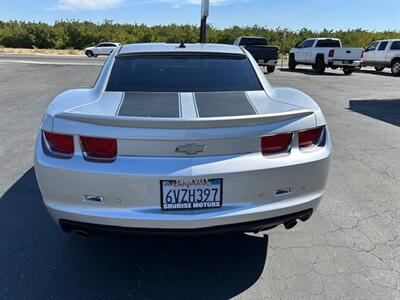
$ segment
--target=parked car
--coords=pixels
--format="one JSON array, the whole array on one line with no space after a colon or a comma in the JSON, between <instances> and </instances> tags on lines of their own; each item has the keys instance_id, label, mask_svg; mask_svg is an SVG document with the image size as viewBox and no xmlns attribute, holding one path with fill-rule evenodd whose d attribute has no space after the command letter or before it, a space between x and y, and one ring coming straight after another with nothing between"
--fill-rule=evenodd
<instances>
[{"instance_id":1,"label":"parked car","mask_svg":"<svg viewBox=\"0 0 400 300\"><path fill-rule=\"evenodd\" d=\"M242 48L231 45L205 44L132 44L123 46L114 51L106 62L93 88L69 90L58 95L47 108L37 136L35 155L35 171L44 203L53 219L66 231L88 232L92 229L141 232L184 233L239 231L259 232L283 223L287 229L295 226L298 220L307 221L320 203L327 179L331 150L330 136L325 118L317 103L304 93L291 88L272 88L254 59Z\"/></svg>"},{"instance_id":2,"label":"parked car","mask_svg":"<svg viewBox=\"0 0 400 300\"><path fill-rule=\"evenodd\" d=\"M294 70L298 64L307 65L311 65L316 72L322 74L325 70L328 67L333 69L342 68L345 75L350 75L355 69L355 68L360 66L362 55L363 57L363 48L343 48L340 39L322 38L310 38L312 39L307 39L300 43L290 50L289 61L289 69Z\"/></svg>"},{"instance_id":3,"label":"parked car","mask_svg":"<svg viewBox=\"0 0 400 300\"><path fill-rule=\"evenodd\" d=\"M379 40L372 43L366 48L362 62L362 66L374 66L376 71L381 71L387 67L391 68L392 74L396 75L400 75L400 39L394 39L390 40Z\"/></svg>"},{"instance_id":4,"label":"parked car","mask_svg":"<svg viewBox=\"0 0 400 300\"><path fill-rule=\"evenodd\" d=\"M99 43L99 44L93 47L88 47L84 49L84 52L87 57L96 57L99 55L110 55L112 52L114 50L121 45L120 43L104 42L103 43Z\"/></svg>"},{"instance_id":5,"label":"parked car","mask_svg":"<svg viewBox=\"0 0 400 300\"><path fill-rule=\"evenodd\" d=\"M279 48L275 46L269 46L267 39L261 37L243 36L235 39L234 45L241 46L247 50L254 58L260 66L266 66L269 73L274 72L278 59L279 52Z\"/></svg>"}]
</instances>

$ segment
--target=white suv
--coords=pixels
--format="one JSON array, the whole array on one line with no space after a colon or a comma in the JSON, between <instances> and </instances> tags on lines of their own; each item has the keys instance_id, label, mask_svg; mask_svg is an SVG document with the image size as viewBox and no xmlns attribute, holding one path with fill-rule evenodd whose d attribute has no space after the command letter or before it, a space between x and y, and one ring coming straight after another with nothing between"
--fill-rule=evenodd
<instances>
[{"instance_id":1,"label":"white suv","mask_svg":"<svg viewBox=\"0 0 400 300\"><path fill-rule=\"evenodd\" d=\"M85 55L88 57L96 57L99 55L110 55L112 51L121 45L120 43L106 42L102 42L104 43L99 43L99 44L93 47L91 47L85 48Z\"/></svg>"},{"instance_id":2,"label":"white suv","mask_svg":"<svg viewBox=\"0 0 400 300\"><path fill-rule=\"evenodd\" d=\"M400 75L400 38L395 40L379 40L372 43L366 48L362 63L362 66L371 66L375 67L376 71L381 71L387 67L391 68L392 75Z\"/></svg>"}]
</instances>

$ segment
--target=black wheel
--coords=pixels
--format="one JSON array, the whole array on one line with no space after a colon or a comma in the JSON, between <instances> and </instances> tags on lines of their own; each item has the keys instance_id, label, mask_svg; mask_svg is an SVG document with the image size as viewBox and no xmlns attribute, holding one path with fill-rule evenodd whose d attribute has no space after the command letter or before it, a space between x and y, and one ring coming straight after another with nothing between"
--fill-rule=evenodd
<instances>
[{"instance_id":1,"label":"black wheel","mask_svg":"<svg viewBox=\"0 0 400 300\"><path fill-rule=\"evenodd\" d=\"M289 59L288 66L289 70L295 70L296 66L295 58L293 54L292 53L289 57Z\"/></svg>"},{"instance_id":2,"label":"black wheel","mask_svg":"<svg viewBox=\"0 0 400 300\"><path fill-rule=\"evenodd\" d=\"M268 73L273 73L275 70L275 66L267 66L267 69Z\"/></svg>"},{"instance_id":3,"label":"black wheel","mask_svg":"<svg viewBox=\"0 0 400 300\"><path fill-rule=\"evenodd\" d=\"M382 66L376 66L375 69L377 72L380 72L384 70L386 68Z\"/></svg>"},{"instance_id":4,"label":"black wheel","mask_svg":"<svg viewBox=\"0 0 400 300\"><path fill-rule=\"evenodd\" d=\"M352 67L344 67L343 69L344 75L350 75L354 72L354 68Z\"/></svg>"},{"instance_id":5,"label":"black wheel","mask_svg":"<svg viewBox=\"0 0 400 300\"><path fill-rule=\"evenodd\" d=\"M93 52L90 50L89 50L85 52L86 56L89 57L93 57Z\"/></svg>"},{"instance_id":6,"label":"black wheel","mask_svg":"<svg viewBox=\"0 0 400 300\"><path fill-rule=\"evenodd\" d=\"M324 61L324 57L322 56L317 56L314 70L319 74L323 74L325 72L326 66Z\"/></svg>"},{"instance_id":7,"label":"black wheel","mask_svg":"<svg viewBox=\"0 0 400 300\"><path fill-rule=\"evenodd\" d=\"M391 71L393 75L398 76L400 75L400 59L395 59L392 63L391 67Z\"/></svg>"}]
</instances>

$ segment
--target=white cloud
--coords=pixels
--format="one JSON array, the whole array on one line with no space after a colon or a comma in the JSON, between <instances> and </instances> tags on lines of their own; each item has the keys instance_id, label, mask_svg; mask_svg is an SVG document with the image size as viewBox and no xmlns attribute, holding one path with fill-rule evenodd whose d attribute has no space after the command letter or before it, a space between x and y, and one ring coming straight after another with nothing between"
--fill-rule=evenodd
<instances>
[{"instance_id":1,"label":"white cloud","mask_svg":"<svg viewBox=\"0 0 400 300\"><path fill-rule=\"evenodd\" d=\"M58 3L58 7L62 9L69 10L96 10L107 9L115 7L119 5L122 1L123 0L59 0Z\"/></svg>"}]
</instances>

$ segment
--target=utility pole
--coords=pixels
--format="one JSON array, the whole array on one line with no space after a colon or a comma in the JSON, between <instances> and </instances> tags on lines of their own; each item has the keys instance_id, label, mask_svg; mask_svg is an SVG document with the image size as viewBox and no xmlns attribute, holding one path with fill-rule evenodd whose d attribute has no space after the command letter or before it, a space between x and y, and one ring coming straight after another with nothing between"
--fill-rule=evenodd
<instances>
[{"instance_id":1,"label":"utility pole","mask_svg":"<svg viewBox=\"0 0 400 300\"><path fill-rule=\"evenodd\" d=\"M283 61L285 52L286 44L286 31L285 29L283 36L283 47L281 53L281 68L283 68Z\"/></svg>"},{"instance_id":2,"label":"utility pole","mask_svg":"<svg viewBox=\"0 0 400 300\"><path fill-rule=\"evenodd\" d=\"M207 39L206 36L207 22L207 18L209 14L209 0L202 0L201 7L201 16L200 35L200 43L206 43Z\"/></svg>"}]
</instances>

